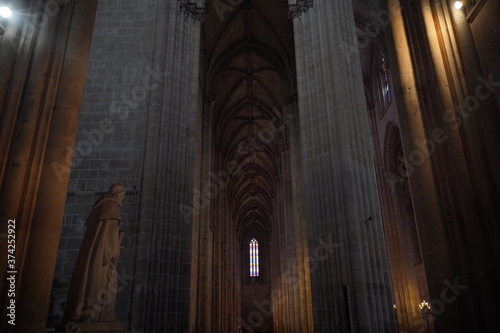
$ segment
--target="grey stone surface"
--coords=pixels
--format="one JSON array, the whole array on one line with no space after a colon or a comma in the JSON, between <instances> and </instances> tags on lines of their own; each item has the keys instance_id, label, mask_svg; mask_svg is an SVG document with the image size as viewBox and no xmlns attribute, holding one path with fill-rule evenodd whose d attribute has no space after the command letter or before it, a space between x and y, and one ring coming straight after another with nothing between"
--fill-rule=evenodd
<instances>
[{"instance_id":1,"label":"grey stone surface","mask_svg":"<svg viewBox=\"0 0 500 333\"><path fill-rule=\"evenodd\" d=\"M189 320L191 237L191 221L182 217L179 204L190 204L193 196L198 118L199 25L191 17L179 15L176 3L100 1L96 24L74 161L53 292L50 324L59 320L78 247L84 232L85 213L105 188L116 181L125 184L129 191L124 202L122 227L126 234L118 269L123 276L117 300L117 318L133 329L151 332L185 332ZM335 34L340 28L355 36L351 6L324 2L295 20L299 96L301 153L304 158L304 181L310 252L316 249L319 237L341 244L337 253L311 270L315 328L319 331L332 331L346 325L342 289L345 284L351 294L354 323L366 328L372 319L379 329L390 322L386 306L389 290L381 223L369 229L362 222L369 216L380 222L369 137L359 64L351 63L341 55L338 46L346 36ZM383 302L374 306L378 297Z\"/></svg>"},{"instance_id":2,"label":"grey stone surface","mask_svg":"<svg viewBox=\"0 0 500 333\"><path fill-rule=\"evenodd\" d=\"M326 332L340 331L387 332L394 330L390 282L376 183L369 132L361 70L358 57L348 57L342 50L342 45L356 40L353 10L350 1L315 1L315 7L294 21L297 61L298 91L304 173L304 184L309 237L309 250L313 251L318 237L329 238L340 247L328 260L320 262L315 270L311 269L311 278L315 331ZM370 217L377 222L367 226L364 222Z\"/></svg>"},{"instance_id":3,"label":"grey stone surface","mask_svg":"<svg viewBox=\"0 0 500 333\"><path fill-rule=\"evenodd\" d=\"M154 27L157 17L157 2L152 0L138 1L120 1L104 0L99 2L79 124L61 239L58 256L48 327L60 322L72 272L78 249L85 231L85 219L94 202L111 184L119 182L125 185L129 191L123 203L123 221L122 228L126 234L122 244L125 248L120 255L118 270L131 277L134 267L136 232L138 221L139 194L133 188L139 189L141 184L141 171L150 89L152 78L147 69L151 67L153 57ZM117 296L117 319L124 322L129 322L131 285L129 280Z\"/></svg>"}]
</instances>

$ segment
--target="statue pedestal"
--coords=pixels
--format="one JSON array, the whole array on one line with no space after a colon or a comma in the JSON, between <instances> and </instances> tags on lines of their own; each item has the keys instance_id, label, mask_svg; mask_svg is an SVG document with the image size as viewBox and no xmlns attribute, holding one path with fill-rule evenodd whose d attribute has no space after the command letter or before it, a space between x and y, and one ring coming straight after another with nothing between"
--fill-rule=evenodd
<instances>
[{"instance_id":1,"label":"statue pedestal","mask_svg":"<svg viewBox=\"0 0 500 333\"><path fill-rule=\"evenodd\" d=\"M79 323L74 322L66 324L61 324L56 327L56 332L59 333L73 332L86 333L129 333L131 332L123 329L124 324L119 322L105 323L95 322L91 322L87 323L85 322Z\"/></svg>"}]
</instances>

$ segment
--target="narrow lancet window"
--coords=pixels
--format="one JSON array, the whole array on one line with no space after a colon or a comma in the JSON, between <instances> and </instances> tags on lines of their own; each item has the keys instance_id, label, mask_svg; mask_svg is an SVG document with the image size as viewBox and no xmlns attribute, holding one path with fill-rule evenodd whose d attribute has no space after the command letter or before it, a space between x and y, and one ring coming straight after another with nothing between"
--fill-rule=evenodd
<instances>
[{"instance_id":1,"label":"narrow lancet window","mask_svg":"<svg viewBox=\"0 0 500 333\"><path fill-rule=\"evenodd\" d=\"M258 242L254 237L250 242L249 250L250 252L250 277L259 277L259 253Z\"/></svg>"},{"instance_id":2,"label":"narrow lancet window","mask_svg":"<svg viewBox=\"0 0 500 333\"><path fill-rule=\"evenodd\" d=\"M386 107L391 103L392 99L390 88L387 61L384 55L382 55L381 64L381 74L382 92L384 99L385 105Z\"/></svg>"}]
</instances>

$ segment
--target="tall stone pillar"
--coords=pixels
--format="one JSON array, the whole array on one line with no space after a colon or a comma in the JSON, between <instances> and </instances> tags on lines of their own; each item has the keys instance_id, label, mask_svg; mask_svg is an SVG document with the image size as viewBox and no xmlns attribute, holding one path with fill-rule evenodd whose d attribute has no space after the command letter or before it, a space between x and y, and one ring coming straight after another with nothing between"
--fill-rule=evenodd
<instances>
[{"instance_id":1,"label":"tall stone pillar","mask_svg":"<svg viewBox=\"0 0 500 333\"><path fill-rule=\"evenodd\" d=\"M408 173L408 178L412 199L422 252L423 261L426 269L429 292L431 299L443 288L443 279L437 277L448 277L453 276L454 272L452 265L451 254L446 242L446 231L441 211L440 202L437 192L437 186L434 180L433 169L430 159L423 159L416 168L412 168ZM416 78L415 68L412 63L411 52L417 45L412 46L409 42L406 30L401 3L397 1L388 1L392 31L388 31L387 38L390 62L394 72L399 74L392 76L395 88L395 99L397 106L401 129L401 137L405 159L412 162L419 150L416 142L426 142L426 132L424 115L421 111L423 107L423 101L419 99ZM424 329L426 324L422 322L419 328ZM411 162L406 162L407 168L412 166ZM409 304L416 308L419 304Z\"/></svg>"},{"instance_id":2,"label":"tall stone pillar","mask_svg":"<svg viewBox=\"0 0 500 333\"><path fill-rule=\"evenodd\" d=\"M214 238L214 225L219 225L218 221L211 221L210 211L213 204L204 204L197 203L199 206L193 205L195 208L193 216L193 235L191 263L191 274L190 321L189 332L194 333L202 331L209 331L214 327L212 322L214 310L212 301L213 293L212 277ZM196 163L197 167L195 184L203 184L198 187L203 189L209 181L201 182L201 179L210 179L209 175L212 170L212 164L210 160L207 156L211 156L212 150L213 135L215 135L211 129L213 121L212 118L216 112L214 100L211 96L205 95L200 104L200 109L203 114L201 117L202 121L198 124L201 141L199 150L204 153L198 153ZM205 298L200 295L206 295Z\"/></svg>"},{"instance_id":3,"label":"tall stone pillar","mask_svg":"<svg viewBox=\"0 0 500 333\"><path fill-rule=\"evenodd\" d=\"M363 332L395 332L389 271L376 185L372 147L359 58L346 56L345 46L357 47L353 8L350 0L314 0L314 7L310 8L313 1L299 1L290 8L294 21L301 141L307 221L309 232L309 256L315 331L322 332L346 331Z\"/></svg>"},{"instance_id":4,"label":"tall stone pillar","mask_svg":"<svg viewBox=\"0 0 500 333\"><path fill-rule=\"evenodd\" d=\"M304 197L303 199L304 189L302 166L300 132L300 123L298 113L298 105L297 94L294 92L287 98L284 116L284 122L288 130L288 141L286 144L289 156L289 160L284 160L290 165L290 169L286 175L290 181L286 183L287 188L285 190L290 196L289 206L285 210L290 212L285 221L294 221L288 225L285 243L287 247L287 263L285 273L293 277L293 282L284 283L289 289L290 300L288 303L291 309L289 322L285 330L305 332L314 332L313 321L313 316L311 288L310 279L308 237L307 222L305 216Z\"/></svg>"},{"instance_id":5,"label":"tall stone pillar","mask_svg":"<svg viewBox=\"0 0 500 333\"><path fill-rule=\"evenodd\" d=\"M188 1L159 1L153 61L153 70L162 78L158 88L153 91L150 98L143 175L141 210L138 236L137 263L131 318L132 331L141 330L145 332L186 332L189 326L190 269L192 217L181 207L193 207L193 195L195 155L195 142L197 135L200 29L201 9L195 4Z\"/></svg>"},{"instance_id":6,"label":"tall stone pillar","mask_svg":"<svg viewBox=\"0 0 500 333\"><path fill-rule=\"evenodd\" d=\"M1 298L2 307L10 304L12 297L8 294L12 286L6 284L7 271L14 271L16 283L16 326L7 324L8 317L4 316L0 319L2 332L44 332L49 303L64 208L69 170L59 168L71 159L83 90L97 1L83 1L77 0L64 5L44 3L40 8L38 1L24 1L19 4L18 13L25 12L30 14L19 18L28 18L19 34L10 36L11 40L2 39L2 53L14 51L15 60L10 68L2 67L2 76L10 76L9 89L3 99L1 141L4 145L2 149L2 189L0 195L0 234L7 235L7 222L11 219L16 219L16 267L7 266L7 240L2 238L0 254Z\"/></svg>"},{"instance_id":7,"label":"tall stone pillar","mask_svg":"<svg viewBox=\"0 0 500 333\"><path fill-rule=\"evenodd\" d=\"M437 332L496 331L494 316L498 311L498 302L492 295L498 294L498 257L489 258L489 254L498 252L498 175L493 171L498 163L498 131L498 117L493 98L489 98L488 85L482 76L468 23L450 1L430 0L415 2L390 0L388 4L392 28L387 34L391 61L399 75L393 77L406 162L409 173L409 182L434 317L432 321ZM449 290L455 290L455 295L449 298Z\"/></svg>"}]
</instances>

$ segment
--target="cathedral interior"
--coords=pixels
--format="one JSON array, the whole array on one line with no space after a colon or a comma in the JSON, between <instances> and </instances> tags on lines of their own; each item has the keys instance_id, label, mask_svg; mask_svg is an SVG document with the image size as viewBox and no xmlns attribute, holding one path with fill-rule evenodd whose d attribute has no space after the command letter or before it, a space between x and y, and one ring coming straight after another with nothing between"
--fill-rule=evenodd
<instances>
[{"instance_id":1,"label":"cathedral interior","mask_svg":"<svg viewBox=\"0 0 500 333\"><path fill-rule=\"evenodd\" d=\"M500 85L500 0L0 0L0 268L1 332L262 333L403 332L500 333ZM72 279L85 279L73 273L90 213L112 184L121 184L126 190L117 220L124 234L116 268L113 308L116 322L70 323L63 318ZM98 299L88 309L94 314L107 306Z\"/></svg>"}]
</instances>

